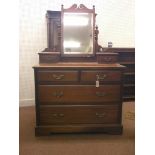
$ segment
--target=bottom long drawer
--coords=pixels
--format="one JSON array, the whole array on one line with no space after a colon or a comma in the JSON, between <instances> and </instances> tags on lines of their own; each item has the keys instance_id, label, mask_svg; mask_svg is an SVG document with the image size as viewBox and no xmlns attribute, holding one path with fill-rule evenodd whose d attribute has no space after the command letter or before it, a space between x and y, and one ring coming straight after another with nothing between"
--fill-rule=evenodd
<instances>
[{"instance_id":1,"label":"bottom long drawer","mask_svg":"<svg viewBox=\"0 0 155 155\"><path fill-rule=\"evenodd\" d=\"M108 123L106 124L114 123L118 123L119 121L119 108L117 105L114 105L110 106L69 106L71 107L67 106L44 106L40 107L40 125L47 125L60 124L64 124L87 123L87 124L92 123Z\"/></svg>"}]
</instances>

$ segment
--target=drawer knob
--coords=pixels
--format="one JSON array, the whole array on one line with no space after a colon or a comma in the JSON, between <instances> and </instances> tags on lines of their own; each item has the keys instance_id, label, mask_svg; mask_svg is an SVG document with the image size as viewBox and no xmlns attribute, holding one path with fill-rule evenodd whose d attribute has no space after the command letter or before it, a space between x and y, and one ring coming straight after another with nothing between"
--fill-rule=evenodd
<instances>
[{"instance_id":1,"label":"drawer knob","mask_svg":"<svg viewBox=\"0 0 155 155\"><path fill-rule=\"evenodd\" d=\"M64 95L63 91L59 91L61 92L54 92L53 95L54 96L58 98L62 97Z\"/></svg>"},{"instance_id":2,"label":"drawer knob","mask_svg":"<svg viewBox=\"0 0 155 155\"><path fill-rule=\"evenodd\" d=\"M110 57L105 57L104 60L108 62L109 62L113 59Z\"/></svg>"},{"instance_id":3,"label":"drawer knob","mask_svg":"<svg viewBox=\"0 0 155 155\"><path fill-rule=\"evenodd\" d=\"M102 117L102 118L106 116L106 113L96 113L96 116L100 118Z\"/></svg>"},{"instance_id":4,"label":"drawer knob","mask_svg":"<svg viewBox=\"0 0 155 155\"><path fill-rule=\"evenodd\" d=\"M97 74L96 76L97 80L103 80L108 76L106 74L100 75Z\"/></svg>"},{"instance_id":5,"label":"drawer knob","mask_svg":"<svg viewBox=\"0 0 155 155\"><path fill-rule=\"evenodd\" d=\"M59 114L55 113L51 115L54 117L58 117L56 118L60 117L64 117L64 114L62 113Z\"/></svg>"},{"instance_id":6,"label":"drawer knob","mask_svg":"<svg viewBox=\"0 0 155 155\"><path fill-rule=\"evenodd\" d=\"M96 92L96 96L100 97L104 97L106 94L107 93L101 92Z\"/></svg>"},{"instance_id":7,"label":"drawer knob","mask_svg":"<svg viewBox=\"0 0 155 155\"><path fill-rule=\"evenodd\" d=\"M56 117L59 116L55 113L51 115L54 117Z\"/></svg>"},{"instance_id":8,"label":"drawer knob","mask_svg":"<svg viewBox=\"0 0 155 155\"><path fill-rule=\"evenodd\" d=\"M60 117L64 117L64 114L62 113L59 114Z\"/></svg>"},{"instance_id":9,"label":"drawer knob","mask_svg":"<svg viewBox=\"0 0 155 155\"><path fill-rule=\"evenodd\" d=\"M52 77L57 80L62 80L64 77L64 75L59 75L53 74Z\"/></svg>"}]
</instances>

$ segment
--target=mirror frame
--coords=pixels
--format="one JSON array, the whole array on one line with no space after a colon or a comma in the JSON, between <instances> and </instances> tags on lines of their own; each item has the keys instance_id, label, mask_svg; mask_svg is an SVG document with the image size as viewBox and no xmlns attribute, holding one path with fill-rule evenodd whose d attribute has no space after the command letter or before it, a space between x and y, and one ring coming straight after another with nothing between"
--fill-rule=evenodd
<instances>
[{"instance_id":1,"label":"mirror frame","mask_svg":"<svg viewBox=\"0 0 155 155\"><path fill-rule=\"evenodd\" d=\"M94 57L95 55L95 15L96 17L95 12L95 7L93 4L93 9L89 9L85 6L82 4L81 4L78 6L77 4L73 4L70 8L64 9L62 4L61 6L61 56L64 57ZM93 35L93 53L89 54L65 54L64 52L63 43L64 39L63 32L64 27L63 23L64 13L92 13L93 19L93 29L92 27Z\"/></svg>"}]
</instances>

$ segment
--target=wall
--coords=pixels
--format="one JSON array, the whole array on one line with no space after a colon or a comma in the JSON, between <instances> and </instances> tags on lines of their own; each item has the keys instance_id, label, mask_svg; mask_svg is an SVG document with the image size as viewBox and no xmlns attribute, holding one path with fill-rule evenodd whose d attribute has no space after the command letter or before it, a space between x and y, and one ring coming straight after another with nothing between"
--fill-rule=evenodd
<instances>
[{"instance_id":1,"label":"wall","mask_svg":"<svg viewBox=\"0 0 155 155\"><path fill-rule=\"evenodd\" d=\"M134 0L84 0L25 0L20 0L19 17L20 15L19 24L19 34L20 32L19 41L19 59L20 57L19 64L19 82L20 86L19 90L20 92L19 96L20 106L29 105L34 104L34 76L32 66L38 63L38 52L42 51L43 49L47 47L46 26L46 20L45 18L46 10L56 10L60 11L61 7L61 4L63 4L65 8L69 7L74 3L79 4L83 4L92 9L92 5L95 5L97 15L96 22L99 28L100 33L99 34L99 44L106 47L108 41L112 41L114 47L134 47Z\"/></svg>"}]
</instances>

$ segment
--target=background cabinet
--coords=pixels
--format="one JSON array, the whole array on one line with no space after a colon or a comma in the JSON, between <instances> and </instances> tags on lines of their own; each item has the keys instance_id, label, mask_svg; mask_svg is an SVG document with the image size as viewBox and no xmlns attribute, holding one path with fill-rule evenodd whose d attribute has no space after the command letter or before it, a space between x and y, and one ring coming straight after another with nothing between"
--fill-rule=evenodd
<instances>
[{"instance_id":1,"label":"background cabinet","mask_svg":"<svg viewBox=\"0 0 155 155\"><path fill-rule=\"evenodd\" d=\"M135 48L104 48L104 52L114 52L118 53L118 63L120 63L122 65L126 66L126 68L124 72L123 85L123 100L126 101L135 100Z\"/></svg>"}]
</instances>

